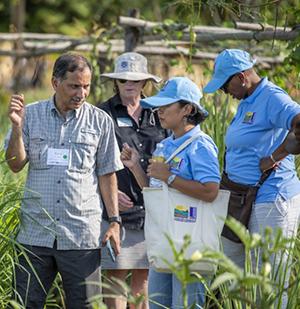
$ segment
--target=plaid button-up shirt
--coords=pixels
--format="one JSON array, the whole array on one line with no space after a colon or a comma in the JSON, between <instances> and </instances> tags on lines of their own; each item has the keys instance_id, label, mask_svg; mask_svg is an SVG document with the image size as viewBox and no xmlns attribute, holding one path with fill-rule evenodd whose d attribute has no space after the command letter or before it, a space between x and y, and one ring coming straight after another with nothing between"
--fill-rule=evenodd
<instances>
[{"instance_id":1,"label":"plaid button-up shirt","mask_svg":"<svg viewBox=\"0 0 300 309\"><path fill-rule=\"evenodd\" d=\"M111 118L104 112L86 102L77 110L71 111L67 114L66 119L62 117L54 105L53 98L32 104L26 107L23 135L24 144L29 162L25 193L21 208L21 224L18 239L20 243L37 246L52 247L56 238L57 248L63 250L99 248L101 243L100 235L101 231L101 219L103 207L99 190L99 176L117 171L123 168ZM48 165L47 160L48 148L61 149L67 149L69 158L65 166L55 165Z\"/></svg>"}]
</instances>

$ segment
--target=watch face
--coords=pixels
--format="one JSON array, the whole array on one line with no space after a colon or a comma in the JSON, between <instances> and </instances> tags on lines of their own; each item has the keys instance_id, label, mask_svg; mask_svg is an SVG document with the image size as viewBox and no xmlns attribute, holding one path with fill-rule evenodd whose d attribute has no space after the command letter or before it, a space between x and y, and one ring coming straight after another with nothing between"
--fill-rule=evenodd
<instances>
[{"instance_id":1,"label":"watch face","mask_svg":"<svg viewBox=\"0 0 300 309\"><path fill-rule=\"evenodd\" d=\"M120 224L121 224L122 221L120 216L113 216L115 217L110 217L108 221L110 222L108 223L116 222Z\"/></svg>"},{"instance_id":2,"label":"watch face","mask_svg":"<svg viewBox=\"0 0 300 309\"><path fill-rule=\"evenodd\" d=\"M170 175L167 181L167 184L170 185L174 180L176 176L177 175L171 174L173 175Z\"/></svg>"}]
</instances>

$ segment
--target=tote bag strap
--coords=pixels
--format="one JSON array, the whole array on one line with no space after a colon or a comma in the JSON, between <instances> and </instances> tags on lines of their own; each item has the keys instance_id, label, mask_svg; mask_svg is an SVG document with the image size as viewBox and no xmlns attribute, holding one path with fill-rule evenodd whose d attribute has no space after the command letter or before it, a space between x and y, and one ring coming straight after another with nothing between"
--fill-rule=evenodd
<instances>
[{"instance_id":1,"label":"tote bag strap","mask_svg":"<svg viewBox=\"0 0 300 309\"><path fill-rule=\"evenodd\" d=\"M180 152L196 139L196 138L200 136L202 134L197 134L193 136L188 139L179 146L169 157L165 162L166 163L168 163Z\"/></svg>"}]
</instances>

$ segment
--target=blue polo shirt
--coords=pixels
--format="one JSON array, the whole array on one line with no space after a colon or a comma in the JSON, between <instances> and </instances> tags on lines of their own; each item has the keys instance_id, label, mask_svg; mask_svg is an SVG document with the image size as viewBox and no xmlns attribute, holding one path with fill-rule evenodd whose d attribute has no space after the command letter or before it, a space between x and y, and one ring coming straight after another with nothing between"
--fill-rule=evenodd
<instances>
[{"instance_id":1,"label":"blue polo shirt","mask_svg":"<svg viewBox=\"0 0 300 309\"><path fill-rule=\"evenodd\" d=\"M230 179L235 182L248 185L255 185L260 177L261 173L259 166L260 159L268 156L281 145L291 128L291 124L294 117L300 113L300 106L290 98L286 92L264 78L252 94L247 98L241 101L238 107L236 114L227 130L225 139L226 147L226 171ZM259 190L255 203L274 202L279 195L286 200L300 193L300 183L295 171L294 156L289 154L286 158L281 161L279 167L272 173Z\"/></svg>"},{"instance_id":2,"label":"blue polo shirt","mask_svg":"<svg viewBox=\"0 0 300 309\"><path fill-rule=\"evenodd\" d=\"M198 181L202 183L213 182L220 183L220 178L218 156L218 150L214 142L208 135L201 131L200 126L196 126L179 138L174 138L174 135L171 136L165 139L161 142L164 146L164 156L166 159L183 143L192 136L199 133L199 137L197 138L190 144L173 158L169 164L171 172L185 179Z\"/></svg>"}]
</instances>

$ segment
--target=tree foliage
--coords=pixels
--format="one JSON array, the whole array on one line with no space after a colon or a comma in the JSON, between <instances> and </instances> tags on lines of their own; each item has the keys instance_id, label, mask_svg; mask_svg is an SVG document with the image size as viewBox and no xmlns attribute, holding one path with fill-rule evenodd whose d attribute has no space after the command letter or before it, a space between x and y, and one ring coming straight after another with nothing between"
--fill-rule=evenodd
<instances>
[{"instance_id":1,"label":"tree foliage","mask_svg":"<svg viewBox=\"0 0 300 309\"><path fill-rule=\"evenodd\" d=\"M116 21L118 15L127 15L128 8L136 8L140 9L142 18L151 20L160 21L166 18L170 18L177 22L182 22L212 25L220 25L238 20L282 26L292 26L299 22L299 0L288 0L284 1L274 0L258 0L246 1L229 0L154 0L150 1L144 0L130 0L126 1L118 0L83 0L79 1L59 0L26 0L26 18L25 29L29 32L43 32L48 33L55 32L69 34L79 34L83 30L90 30L94 22L104 27L110 27L111 23ZM0 31L9 31L10 15L10 11L11 5L22 0L2 0L0 3Z\"/></svg>"}]
</instances>

